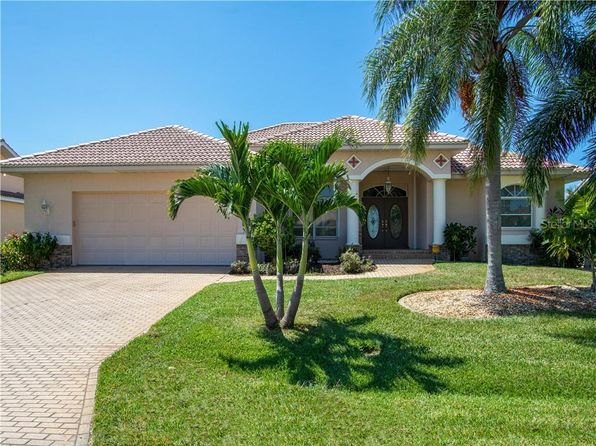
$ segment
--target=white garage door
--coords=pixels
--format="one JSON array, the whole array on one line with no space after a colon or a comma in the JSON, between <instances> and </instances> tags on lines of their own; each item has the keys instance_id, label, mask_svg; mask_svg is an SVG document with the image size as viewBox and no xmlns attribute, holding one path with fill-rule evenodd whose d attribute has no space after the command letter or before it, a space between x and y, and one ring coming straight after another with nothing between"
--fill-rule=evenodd
<instances>
[{"instance_id":1,"label":"white garage door","mask_svg":"<svg viewBox=\"0 0 596 446\"><path fill-rule=\"evenodd\" d=\"M198 197L192 198L183 203L177 218L172 221L167 214L167 193L76 193L73 198L73 219L75 239L74 252L76 262L81 265L229 265L235 258L235 238L237 230L237 218L226 219L219 213L209 199Z\"/></svg>"}]
</instances>

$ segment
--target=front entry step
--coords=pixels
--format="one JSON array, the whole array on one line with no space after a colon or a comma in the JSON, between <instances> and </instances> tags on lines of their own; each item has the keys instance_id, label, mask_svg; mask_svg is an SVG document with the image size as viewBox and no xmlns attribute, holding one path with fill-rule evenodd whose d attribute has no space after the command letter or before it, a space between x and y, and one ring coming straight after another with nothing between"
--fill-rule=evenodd
<instances>
[{"instance_id":1,"label":"front entry step","mask_svg":"<svg viewBox=\"0 0 596 446\"><path fill-rule=\"evenodd\" d=\"M366 250L363 250L363 255L371 257L375 260L396 259L403 260L416 259L433 260L433 255L431 250L414 249L370 249Z\"/></svg>"}]
</instances>

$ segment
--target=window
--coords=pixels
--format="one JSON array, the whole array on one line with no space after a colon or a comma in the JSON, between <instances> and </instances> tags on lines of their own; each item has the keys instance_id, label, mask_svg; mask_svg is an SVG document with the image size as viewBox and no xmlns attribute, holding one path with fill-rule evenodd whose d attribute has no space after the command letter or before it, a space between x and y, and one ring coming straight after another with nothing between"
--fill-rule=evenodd
<instances>
[{"instance_id":1,"label":"window","mask_svg":"<svg viewBox=\"0 0 596 446\"><path fill-rule=\"evenodd\" d=\"M392 186L391 191L387 193L384 185L382 186L378 186L370 188L364 191L362 195L364 198L371 197L406 197L407 195L406 191L398 187Z\"/></svg>"},{"instance_id":2,"label":"window","mask_svg":"<svg viewBox=\"0 0 596 446\"><path fill-rule=\"evenodd\" d=\"M338 212L337 210L331 211L323 215L314 222L312 232L313 239L329 237L337 237L338 225ZM302 235L302 225L298 220L294 228L296 236L301 237ZM331 187L326 187L321 193L321 197L328 197L331 195L332 191Z\"/></svg>"},{"instance_id":3,"label":"window","mask_svg":"<svg viewBox=\"0 0 596 446\"><path fill-rule=\"evenodd\" d=\"M502 227L531 227L532 218L530 198L526 190L519 185L512 185L501 189L501 205Z\"/></svg>"}]
</instances>

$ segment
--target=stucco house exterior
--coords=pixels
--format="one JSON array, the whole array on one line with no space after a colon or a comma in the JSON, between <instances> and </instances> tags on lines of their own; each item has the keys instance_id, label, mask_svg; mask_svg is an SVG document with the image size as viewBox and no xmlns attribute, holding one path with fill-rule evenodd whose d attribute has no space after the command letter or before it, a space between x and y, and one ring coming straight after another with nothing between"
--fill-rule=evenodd
<instances>
[{"instance_id":1,"label":"stucco house exterior","mask_svg":"<svg viewBox=\"0 0 596 446\"><path fill-rule=\"evenodd\" d=\"M25 206L25 230L48 232L58 236L59 248L56 263L63 265L219 265L228 264L245 252L243 230L237 218L224 219L209 200L197 197L185 203L177 219L171 222L167 214L167 191L176 179L191 176L196 167L229 160L225 141L179 126L168 126L7 160L0 164L2 172L24 178L26 201ZM470 185L465 173L471 165L467 140L463 137L436 132L430 135L426 159L417 164L404 157L401 145L404 138L402 127L396 124L391 144L387 143L383 122L356 116L344 116L329 121L285 123L252 131L250 135L251 148L256 151L274 139L305 143L314 142L338 128L352 128L359 142L357 147L344 147L334 155L333 161L345 163L352 192L360 197L367 209L368 221L362 225L352 211L342 210L325 215L313 228L313 239L324 258L334 258L344 245L356 245L366 252L378 253L396 252L401 256L427 254L432 244L443 245L443 230L446 223L457 222L478 227L478 244L475 259L484 260L486 239L484 195L481 184ZM502 159L503 246L505 261L521 262L529 255L529 231L541 224L547 210L560 204L563 199L565 184L586 177L586 172L571 163L555 166L543 207L531 205L521 185L523 161L517 154L505 154Z\"/></svg>"},{"instance_id":2,"label":"stucco house exterior","mask_svg":"<svg viewBox=\"0 0 596 446\"><path fill-rule=\"evenodd\" d=\"M24 198L23 189L24 191L23 179L15 176L4 173L0 177L0 231L2 241L9 233L21 233L24 229ZM0 160L5 160L19 156L4 139L0 139Z\"/></svg>"}]
</instances>

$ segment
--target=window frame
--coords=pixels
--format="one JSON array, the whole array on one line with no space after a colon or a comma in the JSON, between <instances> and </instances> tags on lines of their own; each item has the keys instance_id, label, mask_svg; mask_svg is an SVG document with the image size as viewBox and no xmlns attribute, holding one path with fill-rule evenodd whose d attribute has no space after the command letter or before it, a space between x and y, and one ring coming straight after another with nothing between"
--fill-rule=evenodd
<instances>
[{"instance_id":1,"label":"window frame","mask_svg":"<svg viewBox=\"0 0 596 446\"><path fill-rule=\"evenodd\" d=\"M339 208L334 211L329 211L335 213L335 235L316 236L317 221L325 215L325 214L315 221L312 226L310 236L312 240L329 240L338 239L339 235L340 217ZM295 235L297 239L302 239L302 224L297 220L294 227ZM325 197L331 192L331 188L332 187L328 186L321 192L321 196ZM300 234L296 233L298 228L300 228Z\"/></svg>"},{"instance_id":2,"label":"window frame","mask_svg":"<svg viewBox=\"0 0 596 446\"><path fill-rule=\"evenodd\" d=\"M520 217L529 216L529 225L524 225L510 226L502 224L501 227L505 229L521 229L525 230L533 228L533 221L534 215L532 203L529 195L522 185L518 184L512 184L501 188L500 195L500 203L501 205L503 200L511 201L518 200L526 200L528 203L529 213L506 213L502 212L502 205L500 210L501 222L504 216L511 217ZM510 196L503 196L503 190L513 188L513 192L509 192ZM519 195L522 191L526 195Z\"/></svg>"}]
</instances>

